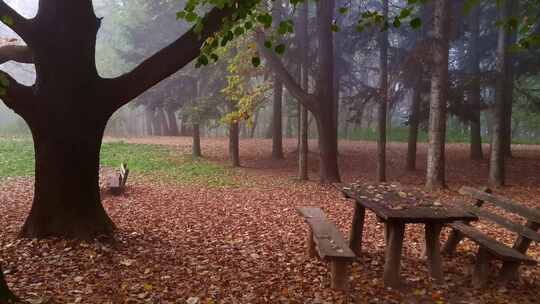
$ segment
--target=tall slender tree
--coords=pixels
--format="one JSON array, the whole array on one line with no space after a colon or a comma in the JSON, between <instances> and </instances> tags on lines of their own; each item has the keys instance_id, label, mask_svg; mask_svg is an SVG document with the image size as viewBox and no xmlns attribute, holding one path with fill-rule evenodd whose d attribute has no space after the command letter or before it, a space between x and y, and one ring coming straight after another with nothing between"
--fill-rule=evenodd
<instances>
[{"instance_id":1,"label":"tall slender tree","mask_svg":"<svg viewBox=\"0 0 540 304\"><path fill-rule=\"evenodd\" d=\"M386 136L388 97L388 30L385 30L380 33L379 41L380 81L379 80L380 99L378 102L378 131L377 150L378 148L377 157L377 180L380 182L386 182ZM382 13L385 18L388 18L388 13L389 9L388 0L383 0L382 4L383 8Z\"/></svg>"},{"instance_id":2,"label":"tall slender tree","mask_svg":"<svg viewBox=\"0 0 540 304\"><path fill-rule=\"evenodd\" d=\"M488 183L494 187L503 186L505 182L505 157L504 144L505 136L506 100L507 96L506 89L506 82L509 81L507 73L508 65L508 49L509 33L506 27L500 26L498 30L498 34L496 60L496 77L494 114L495 116L492 134L490 159L489 176ZM506 20L510 17L510 13L512 5L512 1L505 1L499 11L499 20Z\"/></svg>"},{"instance_id":3,"label":"tall slender tree","mask_svg":"<svg viewBox=\"0 0 540 304\"><path fill-rule=\"evenodd\" d=\"M480 75L480 47L479 43L480 35L480 22L481 16L480 11L481 9L479 5L474 8L469 17L470 31L470 36L468 56L468 65L471 76L468 93L468 99L472 113L472 118L470 124L470 155L471 159L482 159L483 157L481 132L480 117L481 96Z\"/></svg>"},{"instance_id":4,"label":"tall slender tree","mask_svg":"<svg viewBox=\"0 0 540 304\"><path fill-rule=\"evenodd\" d=\"M449 84L449 72L448 68L449 50L450 8L450 0L435 0L433 11L433 30L431 34L433 42L433 70L431 78L430 108L429 121L429 137L427 161L426 186L427 189L434 190L446 187L445 174L445 147L446 133L447 107Z\"/></svg>"}]
</instances>

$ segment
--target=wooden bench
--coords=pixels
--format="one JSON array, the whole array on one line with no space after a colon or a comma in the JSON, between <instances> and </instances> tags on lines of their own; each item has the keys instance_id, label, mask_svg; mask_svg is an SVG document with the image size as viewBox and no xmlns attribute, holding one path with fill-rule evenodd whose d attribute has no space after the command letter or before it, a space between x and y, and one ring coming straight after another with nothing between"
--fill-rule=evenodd
<instances>
[{"instance_id":1,"label":"wooden bench","mask_svg":"<svg viewBox=\"0 0 540 304\"><path fill-rule=\"evenodd\" d=\"M481 190L468 187L462 187L459 192L476 200L472 205L463 203L460 204L465 210L477 216L482 220L492 222L505 229L519 235L512 248L488 236L465 222L456 222L448 225L453 229L442 251L447 254L453 254L460 241L466 237L479 245L473 276L473 285L480 288L486 284L489 273L489 262L493 259L502 260L503 264L499 277L500 283L506 283L518 277L518 269L521 264L530 265L537 265L536 261L526 255L526 251L532 241L540 242L540 235L537 231L540 227L540 210L528 208L515 203L504 197L492 194L488 187ZM481 208L485 203L489 203L508 212L516 214L526 219L527 223L524 226Z\"/></svg>"},{"instance_id":2,"label":"wooden bench","mask_svg":"<svg viewBox=\"0 0 540 304\"><path fill-rule=\"evenodd\" d=\"M127 164L122 163L119 172L117 172L117 174L110 176L108 182L108 188L110 193L114 195L119 195L124 192L128 177L129 173L129 168L128 170Z\"/></svg>"},{"instance_id":3,"label":"wooden bench","mask_svg":"<svg viewBox=\"0 0 540 304\"><path fill-rule=\"evenodd\" d=\"M300 214L309 226L310 230L307 240L308 254L309 257L314 257L318 255L322 260L330 263L331 275L332 278L331 287L340 290L347 290L347 283L349 275L349 265L357 258L348 245L348 243L337 227L328 220L323 212L320 208L306 207L302 207L297 209Z\"/></svg>"}]
</instances>

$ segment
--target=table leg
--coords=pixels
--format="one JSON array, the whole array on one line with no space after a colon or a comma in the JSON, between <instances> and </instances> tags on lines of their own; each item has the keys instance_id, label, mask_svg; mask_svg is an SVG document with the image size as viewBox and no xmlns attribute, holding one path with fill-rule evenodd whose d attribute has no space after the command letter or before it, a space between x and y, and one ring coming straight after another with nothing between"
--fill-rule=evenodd
<instances>
[{"instance_id":1,"label":"table leg","mask_svg":"<svg viewBox=\"0 0 540 304\"><path fill-rule=\"evenodd\" d=\"M350 234L350 247L353 252L358 256L362 255L361 254L363 235L363 229L365 217L365 207L355 204L353 219Z\"/></svg>"},{"instance_id":2,"label":"table leg","mask_svg":"<svg viewBox=\"0 0 540 304\"><path fill-rule=\"evenodd\" d=\"M384 282L385 286L394 288L399 287L401 282L399 276L400 268L400 264L402 249L404 234L404 230L405 224L398 222L385 222L385 229L387 233L387 243L385 251L385 261L383 277Z\"/></svg>"},{"instance_id":3,"label":"table leg","mask_svg":"<svg viewBox=\"0 0 540 304\"><path fill-rule=\"evenodd\" d=\"M425 224L425 241L426 255L428 263L428 267L431 277L438 281L443 281L442 263L439 238L442 227L442 224Z\"/></svg>"}]
</instances>

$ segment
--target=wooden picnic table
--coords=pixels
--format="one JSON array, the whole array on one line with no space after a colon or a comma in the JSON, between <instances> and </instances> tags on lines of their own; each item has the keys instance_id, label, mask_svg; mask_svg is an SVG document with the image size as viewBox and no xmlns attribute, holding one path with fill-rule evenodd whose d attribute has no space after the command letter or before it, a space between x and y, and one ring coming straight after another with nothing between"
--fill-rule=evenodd
<instances>
[{"instance_id":1,"label":"wooden picnic table","mask_svg":"<svg viewBox=\"0 0 540 304\"><path fill-rule=\"evenodd\" d=\"M339 183L334 185L344 196L355 200L355 205L350 238L350 247L358 257L361 253L363 229L366 209L373 211L378 219L384 223L385 228L384 235L386 244L385 251L385 262L383 276L385 286L398 287L402 284L399 276L405 224L425 224L425 251L427 259L429 272L432 278L438 281L443 279L439 237L443 225L456 221L463 221L470 222L478 219L476 216L460 209L444 206L434 199L418 191L406 191L396 184L382 184L361 186L352 184Z\"/></svg>"}]
</instances>

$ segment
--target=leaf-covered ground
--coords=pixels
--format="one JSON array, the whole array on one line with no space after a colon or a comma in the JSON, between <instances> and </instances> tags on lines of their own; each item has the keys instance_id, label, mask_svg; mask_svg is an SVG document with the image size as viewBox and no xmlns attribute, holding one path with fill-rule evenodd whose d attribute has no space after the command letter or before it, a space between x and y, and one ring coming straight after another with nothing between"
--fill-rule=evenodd
<instances>
[{"instance_id":1,"label":"leaf-covered ground","mask_svg":"<svg viewBox=\"0 0 540 304\"><path fill-rule=\"evenodd\" d=\"M419 225L407 226L401 272L407 285L401 290L384 289L381 278L384 260L383 228L369 211L364 234L364 254L353 264L350 280L351 291L346 294L329 289L329 273L325 263L305 257L307 228L294 209L299 206L320 206L347 236L352 216L352 205L332 188L314 182L300 183L293 178L295 170L294 139L285 142L287 160L273 162L270 158L270 140L241 140L243 168L235 169L230 178L236 182L224 185L202 183L196 180L191 183L178 183L165 179L148 179L134 171L127 193L119 197L104 196L104 205L119 228L114 241L85 243L57 240L36 241L16 238L17 234L29 209L32 195L32 179L27 177L11 177L0 181L0 260L11 288L22 298L34 303L461 303L537 303L540 284L540 267L522 267L520 282L504 288L492 283L485 289L472 289L470 282L476 246L468 240L460 245L457 256L444 258L445 283L437 284L430 281L422 254L423 230ZM513 159L509 163L509 186L500 192L532 207L539 207L540 147L516 145ZM451 145L448 149L448 161L450 190L438 193L446 203L460 198L455 190L462 185L481 186L487 173L487 162L469 162L467 145ZM375 169L375 144L362 142L342 142L340 152L344 181L373 181ZM411 187L422 187L426 147L420 147L417 173L403 171L406 146L402 144L389 144L389 179ZM203 140L203 155L212 162L226 166L227 143L225 139ZM180 155L189 151L190 138L144 138L128 140L132 142L170 145ZM510 245L514 237L488 225L478 225L485 231ZM535 245L528 250L530 255L540 262L540 246ZM313 153L310 172L312 178L316 179L317 161Z\"/></svg>"}]
</instances>

